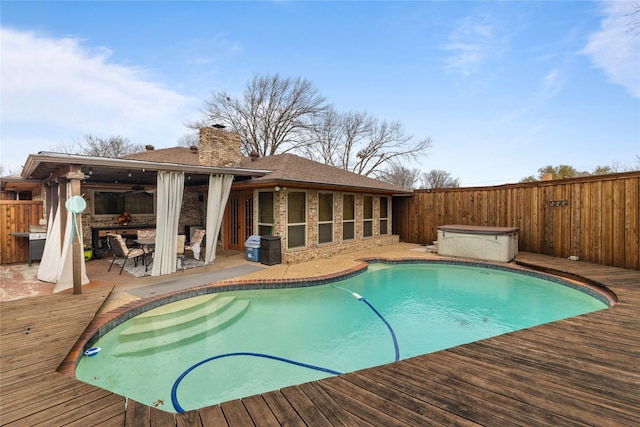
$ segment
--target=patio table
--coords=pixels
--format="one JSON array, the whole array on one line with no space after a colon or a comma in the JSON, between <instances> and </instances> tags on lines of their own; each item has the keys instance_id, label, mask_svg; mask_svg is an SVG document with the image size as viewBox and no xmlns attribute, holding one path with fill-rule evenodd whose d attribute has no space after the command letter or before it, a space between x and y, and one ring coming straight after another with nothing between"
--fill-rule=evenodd
<instances>
[{"instance_id":1,"label":"patio table","mask_svg":"<svg viewBox=\"0 0 640 427\"><path fill-rule=\"evenodd\" d=\"M135 239L134 242L141 246L145 253L145 272L148 271L149 259L153 258L152 256L148 257L150 254L151 256L156 244L155 239Z\"/></svg>"}]
</instances>

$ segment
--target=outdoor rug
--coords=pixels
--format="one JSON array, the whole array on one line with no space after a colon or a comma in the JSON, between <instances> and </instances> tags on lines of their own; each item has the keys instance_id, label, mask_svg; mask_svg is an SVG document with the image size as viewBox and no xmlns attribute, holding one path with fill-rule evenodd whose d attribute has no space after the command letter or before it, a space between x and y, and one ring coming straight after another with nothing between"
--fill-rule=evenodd
<instances>
[{"instance_id":1,"label":"outdoor rug","mask_svg":"<svg viewBox=\"0 0 640 427\"><path fill-rule=\"evenodd\" d=\"M152 261L145 272L145 267L140 261L136 266L132 259L128 259L125 265L124 271L129 273L136 277L150 276L152 270L153 264ZM183 264L183 269L189 269L199 267L201 267L205 265L204 261L199 261L188 257L182 258ZM116 268L120 269L124 260L122 259L116 259L112 270ZM181 270L177 267L177 271Z\"/></svg>"}]
</instances>

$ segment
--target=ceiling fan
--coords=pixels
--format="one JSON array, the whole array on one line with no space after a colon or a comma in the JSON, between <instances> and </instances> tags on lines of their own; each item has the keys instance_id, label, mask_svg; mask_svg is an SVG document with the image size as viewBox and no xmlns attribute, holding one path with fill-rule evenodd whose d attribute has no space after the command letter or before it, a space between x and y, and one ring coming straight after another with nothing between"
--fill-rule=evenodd
<instances>
[{"instance_id":1,"label":"ceiling fan","mask_svg":"<svg viewBox=\"0 0 640 427\"><path fill-rule=\"evenodd\" d=\"M134 194L140 193L144 192L148 194L155 194L156 190L155 188L147 189L138 182L137 184L133 186L129 192L129 193Z\"/></svg>"}]
</instances>

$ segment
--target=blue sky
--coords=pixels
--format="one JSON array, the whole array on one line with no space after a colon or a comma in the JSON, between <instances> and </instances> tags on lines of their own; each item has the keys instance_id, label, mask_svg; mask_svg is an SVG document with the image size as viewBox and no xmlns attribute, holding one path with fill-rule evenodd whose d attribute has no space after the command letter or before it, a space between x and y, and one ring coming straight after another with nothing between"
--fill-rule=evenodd
<instances>
[{"instance_id":1,"label":"blue sky","mask_svg":"<svg viewBox=\"0 0 640 427\"><path fill-rule=\"evenodd\" d=\"M417 139L431 137L433 141L429 154L406 166L424 171L441 168L460 180L463 186L496 185L515 182L547 165L567 164L588 172L600 164L640 170L640 34L628 32L635 1L599 2L573 1L478 1L340 2L278 1L242 2L190 1L88 2L54 1L1 1L0 162L6 171L19 171L28 155L80 140L85 133L104 138L120 135L135 143L163 148L175 146L178 138L189 131L183 123L201 118L200 108L213 91L222 89L239 96L251 75L279 73L283 77L304 77L340 111L364 111L380 119L401 121L407 133Z\"/></svg>"}]
</instances>

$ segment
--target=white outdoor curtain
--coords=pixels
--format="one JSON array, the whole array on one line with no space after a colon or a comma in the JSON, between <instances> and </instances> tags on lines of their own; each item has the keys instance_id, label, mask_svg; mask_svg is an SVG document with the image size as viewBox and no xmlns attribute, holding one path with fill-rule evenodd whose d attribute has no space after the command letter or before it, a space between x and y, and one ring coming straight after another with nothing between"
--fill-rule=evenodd
<instances>
[{"instance_id":1,"label":"white outdoor curtain","mask_svg":"<svg viewBox=\"0 0 640 427\"><path fill-rule=\"evenodd\" d=\"M65 210L67 212L66 219L62 217L61 212L66 201L58 196L58 206L56 209L52 206L49 218L47 237L43 254L38 271L38 279L47 282L56 283L53 292L56 293L64 290L73 288L73 251L72 249L73 239L80 239L80 246L84 247L82 232L81 227L75 228L73 220L74 214ZM89 279L86 273L86 268L83 252L81 258L81 285L89 284ZM60 235L60 224L63 220L66 222L65 233L64 237ZM67 186L66 196L70 198L71 190L71 186L70 182Z\"/></svg>"},{"instance_id":2,"label":"white outdoor curtain","mask_svg":"<svg viewBox=\"0 0 640 427\"><path fill-rule=\"evenodd\" d=\"M56 206L52 203L48 217L47 230L47 236L41 260L39 265L37 277L41 281L53 283L57 283L58 268L60 257L61 240L60 231L59 206ZM54 191L58 191L57 185Z\"/></svg>"},{"instance_id":3,"label":"white outdoor curtain","mask_svg":"<svg viewBox=\"0 0 640 427\"><path fill-rule=\"evenodd\" d=\"M210 175L209 182L207 210L206 223L206 241L205 264L212 264L215 258L216 252L217 242L225 209L233 181L233 175Z\"/></svg>"},{"instance_id":4,"label":"white outdoor curtain","mask_svg":"<svg viewBox=\"0 0 640 427\"><path fill-rule=\"evenodd\" d=\"M157 174L156 241L153 264L152 268L151 275L155 276L174 273L176 271L177 255L177 240L179 217L181 211L184 185L184 172L161 172Z\"/></svg>"}]
</instances>

